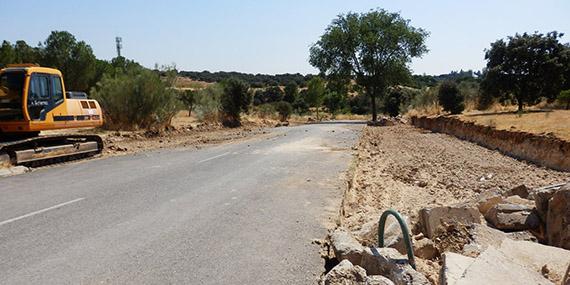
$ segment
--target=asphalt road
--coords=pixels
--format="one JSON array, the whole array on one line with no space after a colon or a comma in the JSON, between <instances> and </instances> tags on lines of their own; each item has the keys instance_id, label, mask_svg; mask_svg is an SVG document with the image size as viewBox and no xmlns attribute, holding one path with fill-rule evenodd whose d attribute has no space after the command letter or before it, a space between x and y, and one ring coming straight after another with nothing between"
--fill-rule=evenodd
<instances>
[{"instance_id":1,"label":"asphalt road","mask_svg":"<svg viewBox=\"0 0 570 285\"><path fill-rule=\"evenodd\" d=\"M318 253L319 247L310 243L313 239L325 237L327 226L336 215L342 191L341 176L351 161L351 147L356 141L362 125L338 123L272 129L267 136L195 150L183 149L165 150L126 156L92 160L39 169L31 173L0 179L0 284L313 284L324 268Z\"/></svg>"}]
</instances>

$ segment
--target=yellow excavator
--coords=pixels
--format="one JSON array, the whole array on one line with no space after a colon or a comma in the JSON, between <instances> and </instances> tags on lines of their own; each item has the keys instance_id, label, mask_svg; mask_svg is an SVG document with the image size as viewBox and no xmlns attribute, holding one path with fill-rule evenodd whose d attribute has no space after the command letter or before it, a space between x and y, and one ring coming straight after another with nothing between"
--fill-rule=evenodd
<instances>
[{"instance_id":1,"label":"yellow excavator","mask_svg":"<svg viewBox=\"0 0 570 285\"><path fill-rule=\"evenodd\" d=\"M97 101L88 99L86 94L82 92L66 92L62 74L56 69L41 67L34 64L12 64L0 70L0 165L21 165L34 166L101 153L103 148L102 139L96 135L40 135L40 131L79 128L100 127L103 123L103 117L101 108Z\"/></svg>"}]
</instances>

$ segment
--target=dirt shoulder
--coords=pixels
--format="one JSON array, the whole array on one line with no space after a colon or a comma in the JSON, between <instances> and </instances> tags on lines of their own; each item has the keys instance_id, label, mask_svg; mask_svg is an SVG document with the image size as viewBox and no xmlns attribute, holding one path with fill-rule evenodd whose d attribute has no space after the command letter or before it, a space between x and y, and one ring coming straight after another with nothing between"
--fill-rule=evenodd
<instances>
[{"instance_id":1,"label":"dirt shoulder","mask_svg":"<svg viewBox=\"0 0 570 285\"><path fill-rule=\"evenodd\" d=\"M104 142L103 156L111 156L129 154L147 151L157 149L183 147L200 147L206 145L238 140L253 136L267 134L269 128L276 127L277 121L266 119L254 119L244 118L241 127L235 128L225 128L220 123L204 122L200 122L193 118L181 113L175 117L170 128L163 131L150 131L146 130L128 131L113 131L98 129L60 130L41 133L45 135L66 134L95 134L101 136Z\"/></svg>"},{"instance_id":2,"label":"dirt shoulder","mask_svg":"<svg viewBox=\"0 0 570 285\"><path fill-rule=\"evenodd\" d=\"M380 215L384 210L392 208L409 217L412 225L417 224L419 210L426 207L448 205L460 203L473 204L478 194L488 189L503 192L522 184L532 188L570 180L570 173L557 171L520 161L472 143L464 141L448 135L430 132L402 124L388 127L365 127L357 147L357 153L351 175L351 180L342 205L340 223L354 233L360 231L363 225L377 222ZM441 265L436 262L419 260L419 270L434 280ZM366 240L360 242L370 245L376 243L375 238Z\"/></svg>"}]
</instances>

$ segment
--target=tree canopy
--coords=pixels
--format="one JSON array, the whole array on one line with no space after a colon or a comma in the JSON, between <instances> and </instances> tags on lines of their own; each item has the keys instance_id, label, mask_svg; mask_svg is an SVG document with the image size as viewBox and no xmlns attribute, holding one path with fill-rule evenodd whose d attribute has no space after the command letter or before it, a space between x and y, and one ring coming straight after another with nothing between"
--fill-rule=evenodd
<instances>
[{"instance_id":1,"label":"tree canopy","mask_svg":"<svg viewBox=\"0 0 570 285\"><path fill-rule=\"evenodd\" d=\"M428 34L425 30L411 26L409 20L404 19L397 13L391 13L381 8L364 13L349 13L345 15L339 15L327 28L319 41L310 48L310 63L328 76L356 79L356 83L364 87L371 100L373 120L377 120L376 97L384 94L387 87L408 80L410 76L410 72L407 66L413 57L419 57L428 51L424 43Z\"/></svg>"},{"instance_id":2,"label":"tree canopy","mask_svg":"<svg viewBox=\"0 0 570 285\"><path fill-rule=\"evenodd\" d=\"M317 116L317 121L319 118L319 109L323 102L326 89L325 85L325 81L321 78L317 76L312 78L308 83L308 87L305 99L306 103L310 106L316 108Z\"/></svg>"},{"instance_id":3,"label":"tree canopy","mask_svg":"<svg viewBox=\"0 0 570 285\"><path fill-rule=\"evenodd\" d=\"M488 97L508 97L512 95L517 102L519 111L523 110L524 104L535 104L543 97L553 101L562 88L565 81L564 72L568 70L567 48L558 41L564 35L554 31L545 35L539 33L529 34L525 33L509 37L506 41L502 39L491 44L491 48L486 51L485 58L487 62L484 78L481 84L482 90Z\"/></svg>"},{"instance_id":4,"label":"tree canopy","mask_svg":"<svg viewBox=\"0 0 570 285\"><path fill-rule=\"evenodd\" d=\"M230 78L222 82L223 90L222 96L220 101L220 105L222 113L222 122L225 126L232 127L236 127L241 125L241 121L240 116L241 112L247 112L251 103L251 97L249 93L249 85L243 81L235 78Z\"/></svg>"}]
</instances>

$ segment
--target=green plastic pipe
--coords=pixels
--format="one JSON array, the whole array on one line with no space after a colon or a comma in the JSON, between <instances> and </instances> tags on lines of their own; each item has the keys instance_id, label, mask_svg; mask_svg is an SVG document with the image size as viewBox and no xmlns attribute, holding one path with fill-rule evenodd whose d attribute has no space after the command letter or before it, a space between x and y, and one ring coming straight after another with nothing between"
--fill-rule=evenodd
<instances>
[{"instance_id":1,"label":"green plastic pipe","mask_svg":"<svg viewBox=\"0 0 570 285\"><path fill-rule=\"evenodd\" d=\"M384 247L384 232L385 224L386 220L389 215L393 215L397 220L400 226L403 236L406 247L409 263L413 269L416 269L413 249L407 225L399 213L396 210L390 209L384 212L381 216L379 221L378 230L378 239L379 247L382 248Z\"/></svg>"}]
</instances>

